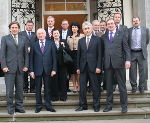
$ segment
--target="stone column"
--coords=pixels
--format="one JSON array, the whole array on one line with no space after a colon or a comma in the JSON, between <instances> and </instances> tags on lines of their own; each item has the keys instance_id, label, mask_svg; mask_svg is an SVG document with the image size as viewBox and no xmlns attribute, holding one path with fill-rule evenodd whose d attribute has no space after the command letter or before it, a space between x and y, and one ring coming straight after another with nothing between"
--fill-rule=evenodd
<instances>
[{"instance_id":1,"label":"stone column","mask_svg":"<svg viewBox=\"0 0 150 123\"><path fill-rule=\"evenodd\" d=\"M9 32L8 26L11 20L11 12L10 14L11 10L11 1L9 0L0 0L0 6L1 4L0 11L0 45L1 43L1 37L4 35L8 34ZM6 91L5 82L4 81L4 77L0 77L0 93L5 93Z\"/></svg>"},{"instance_id":2,"label":"stone column","mask_svg":"<svg viewBox=\"0 0 150 123\"><path fill-rule=\"evenodd\" d=\"M150 29L150 16L149 11L150 13L150 6L149 8L150 4L150 0L133 0L133 16L139 16L141 19L141 25L146 27ZM150 90L150 43L148 46L148 80L147 82L148 86L148 90Z\"/></svg>"},{"instance_id":3,"label":"stone column","mask_svg":"<svg viewBox=\"0 0 150 123\"><path fill-rule=\"evenodd\" d=\"M0 6L1 4L0 11L0 37L3 35L5 35L9 33L9 31L8 26L11 20L11 12L10 14L11 10L11 1L9 0L0 0Z\"/></svg>"}]
</instances>

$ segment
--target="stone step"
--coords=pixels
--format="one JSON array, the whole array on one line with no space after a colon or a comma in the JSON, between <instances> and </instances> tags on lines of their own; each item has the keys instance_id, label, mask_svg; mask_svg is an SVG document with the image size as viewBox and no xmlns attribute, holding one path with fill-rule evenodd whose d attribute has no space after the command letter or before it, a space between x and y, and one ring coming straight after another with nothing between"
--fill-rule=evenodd
<instances>
[{"instance_id":1,"label":"stone step","mask_svg":"<svg viewBox=\"0 0 150 123\"><path fill-rule=\"evenodd\" d=\"M54 113L43 110L39 113L34 113L34 111L28 110L26 110L26 113L22 114L21 113L17 113L13 115L8 115L7 112L0 112L0 122L29 122L52 121L69 121L94 120L106 120L123 119L149 119L150 117L150 108L148 107L145 107L141 108L128 108L128 112L126 113L121 113L121 108L113 108L113 110L109 112L105 112L105 113L100 110L100 112L95 112L91 109L79 112L77 112L71 109L58 109L57 112Z\"/></svg>"},{"instance_id":2,"label":"stone step","mask_svg":"<svg viewBox=\"0 0 150 123\"><path fill-rule=\"evenodd\" d=\"M144 99L138 98L128 98L128 107L131 108L137 108L146 107L150 107L150 98L142 98ZM75 110L78 106L79 105L79 101L77 100L67 100L66 102L60 101L52 102L52 106L53 105L55 109L63 109L61 108L67 109L71 109ZM24 106L26 110L34 110L35 108L35 100L25 100L24 102ZM0 101L0 109L4 111L6 110L6 101ZM119 108L120 106L120 99L114 99L114 106L112 107ZM106 104L106 99L102 99L100 100L101 108L104 108ZM87 102L88 102L88 108L91 109L92 109L92 106L93 102L90 98Z\"/></svg>"},{"instance_id":3,"label":"stone step","mask_svg":"<svg viewBox=\"0 0 150 123\"><path fill-rule=\"evenodd\" d=\"M145 93L141 94L139 92L133 93L130 91L128 91L128 98L150 98L150 91L145 91ZM68 100L78 100L79 98L79 94L77 93L68 92ZM35 98L35 94L33 93L26 93L28 94L24 94L24 100L34 100ZM119 93L120 92L116 91L114 93L114 100L115 98L119 99L120 98ZM4 101L6 97L6 95L4 94L0 94L0 101ZM105 91L101 93L101 99L106 99L106 91ZM92 93L87 93L87 99L92 99ZM42 95L43 97L43 94Z\"/></svg>"}]
</instances>

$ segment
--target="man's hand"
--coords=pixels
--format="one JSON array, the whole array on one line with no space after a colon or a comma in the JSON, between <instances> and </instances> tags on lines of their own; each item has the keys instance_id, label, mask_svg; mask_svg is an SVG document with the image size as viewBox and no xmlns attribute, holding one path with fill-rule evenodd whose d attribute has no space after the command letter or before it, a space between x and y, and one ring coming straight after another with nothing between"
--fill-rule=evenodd
<instances>
[{"instance_id":1,"label":"man's hand","mask_svg":"<svg viewBox=\"0 0 150 123\"><path fill-rule=\"evenodd\" d=\"M131 65L130 61L126 61L125 64L125 68L128 69L132 66Z\"/></svg>"},{"instance_id":2,"label":"man's hand","mask_svg":"<svg viewBox=\"0 0 150 123\"><path fill-rule=\"evenodd\" d=\"M9 71L9 69L8 68L4 68L1 70L5 73Z\"/></svg>"},{"instance_id":3,"label":"man's hand","mask_svg":"<svg viewBox=\"0 0 150 123\"><path fill-rule=\"evenodd\" d=\"M51 76L52 78L55 74L56 76L56 72L54 71L51 72Z\"/></svg>"},{"instance_id":4,"label":"man's hand","mask_svg":"<svg viewBox=\"0 0 150 123\"><path fill-rule=\"evenodd\" d=\"M96 69L96 73L101 73L101 69L97 68Z\"/></svg>"},{"instance_id":5,"label":"man's hand","mask_svg":"<svg viewBox=\"0 0 150 123\"><path fill-rule=\"evenodd\" d=\"M26 68L25 66L23 69L24 72L27 72L28 70L27 66Z\"/></svg>"},{"instance_id":6,"label":"man's hand","mask_svg":"<svg viewBox=\"0 0 150 123\"><path fill-rule=\"evenodd\" d=\"M78 68L77 70L77 74L80 74L80 70Z\"/></svg>"},{"instance_id":7,"label":"man's hand","mask_svg":"<svg viewBox=\"0 0 150 123\"><path fill-rule=\"evenodd\" d=\"M32 71L30 74L30 75L32 79L35 79L35 75Z\"/></svg>"}]
</instances>

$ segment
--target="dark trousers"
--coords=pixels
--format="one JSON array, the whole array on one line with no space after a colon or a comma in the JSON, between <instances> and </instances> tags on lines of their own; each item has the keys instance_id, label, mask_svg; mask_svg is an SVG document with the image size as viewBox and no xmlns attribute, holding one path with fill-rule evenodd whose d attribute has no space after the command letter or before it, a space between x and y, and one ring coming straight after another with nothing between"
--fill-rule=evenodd
<instances>
[{"instance_id":1,"label":"dark trousers","mask_svg":"<svg viewBox=\"0 0 150 123\"><path fill-rule=\"evenodd\" d=\"M106 82L107 94L107 98L106 102L108 107L112 107L113 105L113 87L114 81L113 83L114 79L113 81L114 77L114 73L115 75L117 80L120 93L120 99L121 107L127 107L127 103L128 103L127 99L127 95L126 82L126 78L125 69L123 68L115 69L111 67L107 69L105 69L105 73L106 77L105 76Z\"/></svg>"},{"instance_id":2,"label":"dark trousers","mask_svg":"<svg viewBox=\"0 0 150 123\"><path fill-rule=\"evenodd\" d=\"M85 107L87 107L87 101L86 97L87 91L87 83L89 80L93 94L93 107L96 108L100 108L100 88L97 78L97 74L89 71L88 65L87 64L84 71L80 73L80 89L79 96L80 106Z\"/></svg>"},{"instance_id":3,"label":"dark trousers","mask_svg":"<svg viewBox=\"0 0 150 123\"><path fill-rule=\"evenodd\" d=\"M41 94L42 82L44 85L44 96L45 104L46 108L50 108L51 106L50 98L49 93L49 89L50 79L50 75L46 75L44 72L41 76L36 76L35 79L36 93L36 108L42 108L43 106L42 102L42 98Z\"/></svg>"},{"instance_id":4,"label":"dark trousers","mask_svg":"<svg viewBox=\"0 0 150 123\"><path fill-rule=\"evenodd\" d=\"M6 93L7 107L8 111L13 111L14 109L15 108L19 110L22 110L23 108L23 73L20 73L19 69L16 73L5 73L5 79L6 89ZM13 100L14 88L15 86L15 106L14 108Z\"/></svg>"},{"instance_id":5,"label":"dark trousers","mask_svg":"<svg viewBox=\"0 0 150 123\"><path fill-rule=\"evenodd\" d=\"M137 87L137 67L138 65L139 77L139 87L140 89L144 89L144 86L148 84L146 84L147 80L146 82L147 78L147 67L146 69L147 65L147 59L144 59L142 51L140 52L131 52L131 59L132 57L131 62L130 75L129 73L130 77L130 82L132 87Z\"/></svg>"},{"instance_id":6,"label":"dark trousers","mask_svg":"<svg viewBox=\"0 0 150 123\"><path fill-rule=\"evenodd\" d=\"M29 87L28 74L28 72L25 72L24 75L24 85L23 89L24 91L28 91ZM30 92L31 92L35 90L35 85L34 78L33 80L30 76Z\"/></svg>"}]
</instances>

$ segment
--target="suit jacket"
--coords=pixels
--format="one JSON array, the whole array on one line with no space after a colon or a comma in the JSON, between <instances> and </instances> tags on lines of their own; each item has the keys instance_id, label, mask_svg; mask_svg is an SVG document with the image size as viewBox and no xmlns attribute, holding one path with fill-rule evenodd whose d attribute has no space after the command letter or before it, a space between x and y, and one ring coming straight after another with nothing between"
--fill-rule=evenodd
<instances>
[{"instance_id":1,"label":"suit jacket","mask_svg":"<svg viewBox=\"0 0 150 123\"><path fill-rule=\"evenodd\" d=\"M144 27L141 27L141 46L143 55L146 60L147 57L147 53L148 55L147 50L147 46L149 42L149 29ZM133 27L129 29L129 42L128 40L129 44L130 49L131 48L132 38L132 33Z\"/></svg>"},{"instance_id":2,"label":"suit jacket","mask_svg":"<svg viewBox=\"0 0 150 123\"><path fill-rule=\"evenodd\" d=\"M21 31L20 34L26 38L28 42L28 46L32 46L30 45L34 42L37 41L37 38L35 33L33 32L31 32L31 36L30 40L26 31Z\"/></svg>"},{"instance_id":3,"label":"suit jacket","mask_svg":"<svg viewBox=\"0 0 150 123\"><path fill-rule=\"evenodd\" d=\"M26 39L22 36L23 35L18 34L18 45L16 45L15 41L12 35L10 33L9 35L3 36L1 42L1 58L2 56L1 63L1 67L2 69L6 67L8 67L9 71L8 73L14 73L19 69L20 72L23 73L23 68L26 67L28 68L29 66L29 61L28 48Z\"/></svg>"},{"instance_id":4,"label":"suit jacket","mask_svg":"<svg viewBox=\"0 0 150 123\"><path fill-rule=\"evenodd\" d=\"M78 43L77 61L77 69L80 69L80 72L83 72L85 68L86 65L88 65L90 71L95 73L96 69L97 68L101 69L101 45L99 37L93 35L92 34L91 39L87 50L86 41L86 37L81 38Z\"/></svg>"},{"instance_id":5,"label":"suit jacket","mask_svg":"<svg viewBox=\"0 0 150 123\"><path fill-rule=\"evenodd\" d=\"M30 72L35 72L33 73L37 76L41 76L44 71L46 73L44 74L50 75L51 71L56 71L56 51L54 45L54 43L46 40L43 54L40 48L39 41L37 41L32 44L30 56Z\"/></svg>"},{"instance_id":6,"label":"suit jacket","mask_svg":"<svg viewBox=\"0 0 150 123\"><path fill-rule=\"evenodd\" d=\"M60 30L60 40L63 42L67 40L67 37L71 35L71 32L68 30L67 32L66 39L62 39L62 30Z\"/></svg>"},{"instance_id":7,"label":"suit jacket","mask_svg":"<svg viewBox=\"0 0 150 123\"><path fill-rule=\"evenodd\" d=\"M127 39L128 39L129 35L129 34L127 26L123 25L119 25L119 27L118 31L120 31L124 32Z\"/></svg>"},{"instance_id":8,"label":"suit jacket","mask_svg":"<svg viewBox=\"0 0 150 123\"><path fill-rule=\"evenodd\" d=\"M104 53L103 55L104 59L104 68L106 69L110 68L111 64L113 68L124 68L125 66L125 61L129 61L131 60L130 51L127 41L127 38L125 38L125 34L121 31L116 31L116 32L112 41L111 43L109 40L109 31L107 31L107 33L103 35L101 39L102 43L102 45Z\"/></svg>"}]
</instances>

